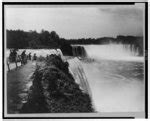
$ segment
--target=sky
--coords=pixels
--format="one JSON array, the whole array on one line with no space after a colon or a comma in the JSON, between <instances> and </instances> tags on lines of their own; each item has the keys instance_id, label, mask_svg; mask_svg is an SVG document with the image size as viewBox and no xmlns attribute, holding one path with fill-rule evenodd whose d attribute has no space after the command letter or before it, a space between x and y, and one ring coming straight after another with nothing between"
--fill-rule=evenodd
<instances>
[{"instance_id":1,"label":"sky","mask_svg":"<svg viewBox=\"0 0 150 121\"><path fill-rule=\"evenodd\" d=\"M21 6L15 6L7 5L5 8L5 28L14 30L19 29L26 31L32 30L36 30L37 32L41 32L42 29L50 31L56 31L56 32L60 37L68 39L72 38L97 38L107 36L111 37L115 37L118 35L128 35L141 36L143 35L144 15L144 7L142 4L138 3L139 4L131 5L109 5L81 6L54 6L50 5L44 6L31 6L27 5Z\"/></svg>"}]
</instances>

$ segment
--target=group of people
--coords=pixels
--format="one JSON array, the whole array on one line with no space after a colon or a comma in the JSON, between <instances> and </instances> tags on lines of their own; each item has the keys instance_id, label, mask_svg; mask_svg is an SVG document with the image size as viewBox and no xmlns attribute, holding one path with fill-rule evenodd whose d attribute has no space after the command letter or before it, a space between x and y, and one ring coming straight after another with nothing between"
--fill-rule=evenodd
<instances>
[{"instance_id":1,"label":"group of people","mask_svg":"<svg viewBox=\"0 0 150 121\"><path fill-rule=\"evenodd\" d=\"M24 50L21 54L20 56L17 52L19 50L15 49L11 49L10 51L9 60L11 62L21 62L21 66L22 65L27 63L27 60L32 60L37 60L37 58L36 54L33 55L33 59L32 58L31 53L27 54L26 55L26 50Z\"/></svg>"}]
</instances>

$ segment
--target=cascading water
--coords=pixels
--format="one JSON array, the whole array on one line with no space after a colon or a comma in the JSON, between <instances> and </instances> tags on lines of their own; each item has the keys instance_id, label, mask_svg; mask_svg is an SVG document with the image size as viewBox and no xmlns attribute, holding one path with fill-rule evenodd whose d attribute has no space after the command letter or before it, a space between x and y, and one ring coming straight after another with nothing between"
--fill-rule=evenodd
<instances>
[{"instance_id":1,"label":"cascading water","mask_svg":"<svg viewBox=\"0 0 150 121\"><path fill-rule=\"evenodd\" d=\"M86 57L87 55L84 47L82 46L73 46L72 48L73 56L75 56Z\"/></svg>"},{"instance_id":2,"label":"cascading water","mask_svg":"<svg viewBox=\"0 0 150 121\"><path fill-rule=\"evenodd\" d=\"M76 57L72 59L70 59L68 60L69 64L69 70L73 76L76 82L79 86L81 90L85 93L86 93L90 96L92 103L93 109L95 109L95 105L94 103L92 94L91 89L89 85L89 82L84 71L81 61Z\"/></svg>"},{"instance_id":3,"label":"cascading water","mask_svg":"<svg viewBox=\"0 0 150 121\"><path fill-rule=\"evenodd\" d=\"M133 45L127 44L108 44L104 45L80 45L80 46L85 48L81 51L85 51L87 57L92 58L98 60L114 60L131 61L144 61L144 58L140 56L139 55L139 51L137 47L136 49ZM73 55L77 55L80 56L75 48L76 48L76 46L73 46L73 52L76 53ZM75 52L74 49L76 50Z\"/></svg>"},{"instance_id":4,"label":"cascading water","mask_svg":"<svg viewBox=\"0 0 150 121\"><path fill-rule=\"evenodd\" d=\"M90 95L91 98L92 96L91 91L89 85L87 81L87 79L84 72L83 68L79 59L75 57L75 58L68 60L69 64L69 69L73 76L77 84L79 84L81 89L86 93Z\"/></svg>"},{"instance_id":5,"label":"cascading water","mask_svg":"<svg viewBox=\"0 0 150 121\"><path fill-rule=\"evenodd\" d=\"M78 71L78 74L76 75L80 75L84 72L80 72L78 67L82 67L87 78L92 95L93 103L97 112L144 112L144 58L143 56L139 56L139 52L138 48L134 48L134 46L127 44L126 45L120 44L107 44L103 45L79 45L83 47L86 52L87 56L86 58L82 56L76 54L78 54L79 53L73 50L77 56L83 57L82 58L79 63L77 60L73 65L77 66L76 71ZM79 81L82 80L81 77L77 80ZM90 59L94 60L92 61L86 61ZM75 48L75 44L71 47ZM74 73L77 73L77 72L73 70ZM72 65L71 62L70 65ZM74 75L75 78L75 74L72 75Z\"/></svg>"}]
</instances>

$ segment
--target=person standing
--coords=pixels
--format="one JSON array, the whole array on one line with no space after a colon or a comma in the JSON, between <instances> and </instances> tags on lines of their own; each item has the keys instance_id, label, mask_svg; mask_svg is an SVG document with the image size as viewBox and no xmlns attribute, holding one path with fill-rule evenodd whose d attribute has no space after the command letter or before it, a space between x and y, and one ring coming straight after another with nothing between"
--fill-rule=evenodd
<instances>
[{"instance_id":1,"label":"person standing","mask_svg":"<svg viewBox=\"0 0 150 121\"><path fill-rule=\"evenodd\" d=\"M36 52L35 54L34 52L33 61L36 60L37 60Z\"/></svg>"},{"instance_id":2,"label":"person standing","mask_svg":"<svg viewBox=\"0 0 150 121\"><path fill-rule=\"evenodd\" d=\"M28 59L31 60L31 53L28 54Z\"/></svg>"},{"instance_id":3,"label":"person standing","mask_svg":"<svg viewBox=\"0 0 150 121\"><path fill-rule=\"evenodd\" d=\"M24 50L21 55L21 61L22 59L21 64L25 64L25 59L26 53L25 55L26 51L27 50Z\"/></svg>"}]
</instances>

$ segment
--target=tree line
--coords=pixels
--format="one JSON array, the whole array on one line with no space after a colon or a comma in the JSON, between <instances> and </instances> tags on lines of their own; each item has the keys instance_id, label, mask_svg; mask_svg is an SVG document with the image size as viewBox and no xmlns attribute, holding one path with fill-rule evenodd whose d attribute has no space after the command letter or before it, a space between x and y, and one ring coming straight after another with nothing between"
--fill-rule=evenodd
<instances>
[{"instance_id":1,"label":"tree line","mask_svg":"<svg viewBox=\"0 0 150 121\"><path fill-rule=\"evenodd\" d=\"M137 36L128 36L118 35L116 38L110 37L93 38L88 38L74 39L67 39L70 44L104 44L115 43L119 44L118 43L126 44L143 45L143 37Z\"/></svg>"},{"instance_id":2,"label":"tree line","mask_svg":"<svg viewBox=\"0 0 150 121\"><path fill-rule=\"evenodd\" d=\"M68 41L67 42L64 38L60 38L58 34L54 31L48 32L50 31L43 30L42 29L40 33L39 33L35 31L29 31L29 32L21 30L7 30L6 33L7 44L7 48L12 49L10 48L23 49L40 49L45 48L50 49L54 48L52 49L60 48L63 52L63 54L67 54L72 55L72 48Z\"/></svg>"},{"instance_id":3,"label":"tree line","mask_svg":"<svg viewBox=\"0 0 150 121\"><path fill-rule=\"evenodd\" d=\"M6 31L7 39L7 48L28 49L27 48L35 49L46 48L59 48L64 52L62 53L72 55L72 49L71 44L103 44L116 43L129 44L133 45L135 49L139 48L141 55L143 52L143 37L133 36L127 36L119 35L115 38L111 37L91 38L69 39L61 38L60 38L58 34L54 31L48 32L50 31L43 30L39 33L35 31L29 31L29 32L21 30L8 30Z\"/></svg>"}]
</instances>

